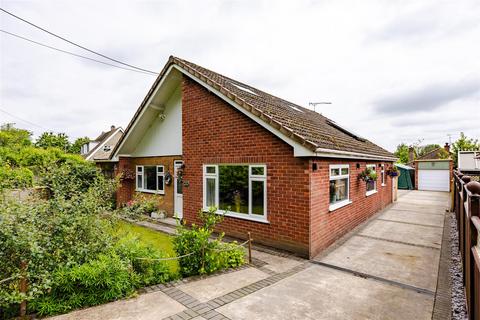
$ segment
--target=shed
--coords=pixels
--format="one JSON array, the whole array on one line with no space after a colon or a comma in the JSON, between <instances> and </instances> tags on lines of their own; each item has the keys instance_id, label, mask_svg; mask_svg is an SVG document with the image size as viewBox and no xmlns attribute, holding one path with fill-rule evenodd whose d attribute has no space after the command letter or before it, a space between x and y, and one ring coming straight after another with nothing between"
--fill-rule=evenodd
<instances>
[{"instance_id":1,"label":"shed","mask_svg":"<svg viewBox=\"0 0 480 320\"><path fill-rule=\"evenodd\" d=\"M394 165L398 168L400 175L399 173L398 180L398 189L411 190L415 189L414 188L412 181L414 180L414 176L415 172L414 168L409 166L397 163ZM413 175L413 180L412 178Z\"/></svg>"}]
</instances>

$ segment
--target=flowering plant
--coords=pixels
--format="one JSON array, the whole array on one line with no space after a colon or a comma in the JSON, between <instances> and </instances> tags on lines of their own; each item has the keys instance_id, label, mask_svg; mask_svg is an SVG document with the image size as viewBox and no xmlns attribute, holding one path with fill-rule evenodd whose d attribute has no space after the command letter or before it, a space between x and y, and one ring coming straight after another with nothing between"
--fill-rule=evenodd
<instances>
[{"instance_id":1,"label":"flowering plant","mask_svg":"<svg viewBox=\"0 0 480 320\"><path fill-rule=\"evenodd\" d=\"M396 177L400 175L400 173L397 167L395 166L393 166L393 167L387 170L387 174L391 177Z\"/></svg>"},{"instance_id":2,"label":"flowering plant","mask_svg":"<svg viewBox=\"0 0 480 320\"><path fill-rule=\"evenodd\" d=\"M132 170L127 168L120 172L119 176L120 180L134 180L135 178L135 172Z\"/></svg>"},{"instance_id":3,"label":"flowering plant","mask_svg":"<svg viewBox=\"0 0 480 320\"><path fill-rule=\"evenodd\" d=\"M358 176L360 180L362 180L366 182L375 180L377 179L377 175L375 171L369 168L366 168L366 169L361 172L360 172Z\"/></svg>"}]
</instances>

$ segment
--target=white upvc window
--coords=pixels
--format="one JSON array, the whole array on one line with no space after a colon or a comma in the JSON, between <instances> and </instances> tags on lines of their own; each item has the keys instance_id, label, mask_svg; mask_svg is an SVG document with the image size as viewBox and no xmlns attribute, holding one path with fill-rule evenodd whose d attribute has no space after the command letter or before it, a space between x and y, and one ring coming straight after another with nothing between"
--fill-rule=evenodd
<instances>
[{"instance_id":1,"label":"white upvc window","mask_svg":"<svg viewBox=\"0 0 480 320\"><path fill-rule=\"evenodd\" d=\"M381 181L382 186L386 186L386 177L385 168L385 164L381 164L381 179L382 183Z\"/></svg>"},{"instance_id":2,"label":"white upvc window","mask_svg":"<svg viewBox=\"0 0 480 320\"><path fill-rule=\"evenodd\" d=\"M366 195L368 196L377 192L377 183L376 179L374 180L370 180L367 182L366 183ZM376 173L376 165L374 164L368 164L366 167Z\"/></svg>"},{"instance_id":3,"label":"white upvc window","mask_svg":"<svg viewBox=\"0 0 480 320\"><path fill-rule=\"evenodd\" d=\"M263 222L267 222L267 170L265 165L230 164L220 165L204 165L203 170L203 206L205 211L212 207L217 208L217 213L223 214L229 216Z\"/></svg>"},{"instance_id":4,"label":"white upvc window","mask_svg":"<svg viewBox=\"0 0 480 320\"><path fill-rule=\"evenodd\" d=\"M165 187L164 174L164 165L137 165L136 168L136 191L142 192L153 193L164 194Z\"/></svg>"},{"instance_id":5,"label":"white upvc window","mask_svg":"<svg viewBox=\"0 0 480 320\"><path fill-rule=\"evenodd\" d=\"M343 164L341 165L329 165L329 185L330 203L329 210L332 211L339 208L352 203L349 198L349 184L350 180L349 175L349 164Z\"/></svg>"}]
</instances>

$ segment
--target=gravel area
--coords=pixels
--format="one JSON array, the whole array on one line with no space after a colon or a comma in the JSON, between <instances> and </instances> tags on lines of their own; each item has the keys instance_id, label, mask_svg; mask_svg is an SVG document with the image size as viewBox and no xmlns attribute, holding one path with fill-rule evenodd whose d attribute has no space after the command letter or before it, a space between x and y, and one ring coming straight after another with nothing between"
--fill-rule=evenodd
<instances>
[{"instance_id":1,"label":"gravel area","mask_svg":"<svg viewBox=\"0 0 480 320\"><path fill-rule=\"evenodd\" d=\"M465 294L463 284L462 264L461 257L459 250L459 242L458 235L456 218L453 212L450 221L450 231L452 263L451 262L450 274L452 281L452 319L457 320L462 320L467 319L466 302Z\"/></svg>"}]
</instances>

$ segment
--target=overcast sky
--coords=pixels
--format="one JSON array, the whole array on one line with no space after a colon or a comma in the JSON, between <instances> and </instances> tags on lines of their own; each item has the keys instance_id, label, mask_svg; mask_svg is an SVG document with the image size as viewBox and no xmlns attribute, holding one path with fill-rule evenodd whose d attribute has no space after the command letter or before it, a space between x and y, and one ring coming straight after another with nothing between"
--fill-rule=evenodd
<instances>
[{"instance_id":1,"label":"overcast sky","mask_svg":"<svg viewBox=\"0 0 480 320\"><path fill-rule=\"evenodd\" d=\"M309 102L330 101L332 105L319 105L317 110L338 123L392 151L399 142L411 143L423 138L425 143L445 143L450 133L455 140L462 130L469 136L480 137L480 0L433 1L291 1L283 3L279 1L19 1L0 0L1 7L49 30L104 54L146 69L160 71L170 55L175 55L306 107ZM66 133L73 138L83 136L95 137L112 124L126 126L154 80L153 76L118 69L67 55L0 33L0 109L37 125L29 124L0 111L0 123L13 122L38 134L46 129ZM96 57L0 12L0 28L48 45L92 57Z\"/></svg>"}]
</instances>

